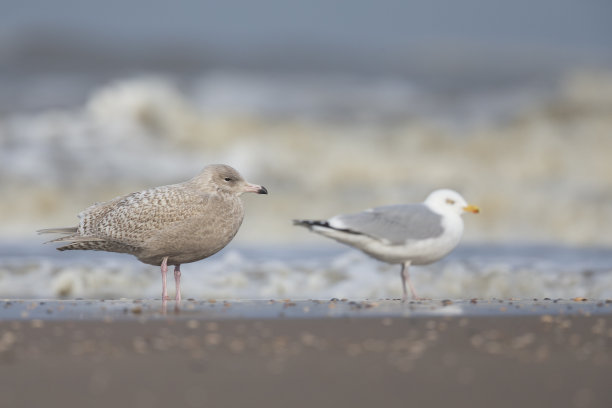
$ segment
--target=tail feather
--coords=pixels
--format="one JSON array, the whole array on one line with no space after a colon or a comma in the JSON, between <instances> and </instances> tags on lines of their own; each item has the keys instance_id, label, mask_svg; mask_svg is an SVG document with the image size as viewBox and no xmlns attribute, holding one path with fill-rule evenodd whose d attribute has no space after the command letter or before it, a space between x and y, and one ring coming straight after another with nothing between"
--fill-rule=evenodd
<instances>
[{"instance_id":1,"label":"tail feather","mask_svg":"<svg viewBox=\"0 0 612 408\"><path fill-rule=\"evenodd\" d=\"M332 230L344 232L349 234L362 235L362 233L348 229L334 227L334 226L330 225L328 221L324 220L293 220L293 224L306 227L311 230L313 230L313 227L319 227L326 228ZM317 232L316 230L313 231Z\"/></svg>"},{"instance_id":2,"label":"tail feather","mask_svg":"<svg viewBox=\"0 0 612 408\"><path fill-rule=\"evenodd\" d=\"M73 234L77 233L78 229L78 227L66 227L64 228L56 228L42 229L37 231L38 234L56 233L61 234Z\"/></svg>"},{"instance_id":3,"label":"tail feather","mask_svg":"<svg viewBox=\"0 0 612 408\"><path fill-rule=\"evenodd\" d=\"M68 243L57 248L56 249L60 251L75 250L92 250L113 252L128 253L134 254L143 250L141 248L117 242L109 241L106 239L93 236L79 235L78 227L69 227L65 228L57 228L43 229L36 231L40 234L55 233L64 235L46 242L44 243Z\"/></svg>"},{"instance_id":4,"label":"tail feather","mask_svg":"<svg viewBox=\"0 0 612 408\"><path fill-rule=\"evenodd\" d=\"M80 243L97 242L104 241L104 239L99 238L91 236L82 236L78 234L78 227L67 227L63 228L58 228L42 229L37 231L38 234L46 234L51 233L62 234L64 235L46 242L44 243L70 242L74 244L75 243Z\"/></svg>"},{"instance_id":5,"label":"tail feather","mask_svg":"<svg viewBox=\"0 0 612 408\"><path fill-rule=\"evenodd\" d=\"M69 236L60 237L46 242L44 243L66 242L71 242L75 243L80 242L96 242L105 241L104 239L90 236L69 235Z\"/></svg>"},{"instance_id":6,"label":"tail feather","mask_svg":"<svg viewBox=\"0 0 612 408\"><path fill-rule=\"evenodd\" d=\"M141 248L129 245L113 242L101 240L87 240L89 241L72 242L67 245L62 246L57 248L58 251L75 250L91 250L111 252L125 253L136 254L141 251Z\"/></svg>"},{"instance_id":7,"label":"tail feather","mask_svg":"<svg viewBox=\"0 0 612 408\"><path fill-rule=\"evenodd\" d=\"M327 221L319 220L293 220L293 225L297 225L306 227L310 229L314 226L319 226L324 227L331 228L328 222Z\"/></svg>"},{"instance_id":8,"label":"tail feather","mask_svg":"<svg viewBox=\"0 0 612 408\"><path fill-rule=\"evenodd\" d=\"M74 250L103 250L101 251L107 250L108 245L105 243L97 241L82 241L80 242L71 242L70 244L55 248L59 251Z\"/></svg>"}]
</instances>

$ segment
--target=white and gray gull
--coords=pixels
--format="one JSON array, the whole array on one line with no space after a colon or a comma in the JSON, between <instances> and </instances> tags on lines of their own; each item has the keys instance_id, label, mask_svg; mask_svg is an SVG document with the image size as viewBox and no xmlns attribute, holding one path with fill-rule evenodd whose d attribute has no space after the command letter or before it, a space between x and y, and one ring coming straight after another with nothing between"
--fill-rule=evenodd
<instances>
[{"instance_id":1,"label":"white and gray gull","mask_svg":"<svg viewBox=\"0 0 612 408\"><path fill-rule=\"evenodd\" d=\"M413 299L419 299L410 280L408 270L410 265L425 265L443 258L457 246L463 233L464 224L461 216L463 212L479 213L479 208L473 205L469 205L461 195L453 190L441 189L431 193L423 203L385 206L373 208L354 214L337 215L327 220L294 220L295 225L304 226L317 233L358 249L378 260L393 264L402 264L401 273L403 293L403 300L407 300L407 282Z\"/></svg>"},{"instance_id":2,"label":"white and gray gull","mask_svg":"<svg viewBox=\"0 0 612 408\"><path fill-rule=\"evenodd\" d=\"M245 192L268 194L266 187L249 183L232 167L220 164L206 166L196 177L182 183L158 187L118 197L109 201L92 205L78 215L80 221L77 227L44 229L38 233L58 233L66 235L48 242L70 242L57 250L94 250L125 253L136 256L143 263L161 266L162 282L162 299L167 300L166 274L168 265L175 265L174 273L176 288L176 300L181 301L180 284L180 264L193 262L209 257L224 248L235 236L243 220L244 210L240 195Z\"/></svg>"}]
</instances>

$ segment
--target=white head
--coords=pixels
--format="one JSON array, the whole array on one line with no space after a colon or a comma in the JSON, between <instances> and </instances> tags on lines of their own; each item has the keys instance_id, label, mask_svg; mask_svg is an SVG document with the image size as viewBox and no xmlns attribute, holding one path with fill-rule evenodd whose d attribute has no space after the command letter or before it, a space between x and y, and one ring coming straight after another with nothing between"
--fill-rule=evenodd
<instances>
[{"instance_id":1,"label":"white head","mask_svg":"<svg viewBox=\"0 0 612 408\"><path fill-rule=\"evenodd\" d=\"M431 192L424 202L428 206L435 211L441 213L455 213L459 215L463 214L464 212L479 213L479 208L473 205L469 205L461 195L455 191L448 189L442 189Z\"/></svg>"}]
</instances>

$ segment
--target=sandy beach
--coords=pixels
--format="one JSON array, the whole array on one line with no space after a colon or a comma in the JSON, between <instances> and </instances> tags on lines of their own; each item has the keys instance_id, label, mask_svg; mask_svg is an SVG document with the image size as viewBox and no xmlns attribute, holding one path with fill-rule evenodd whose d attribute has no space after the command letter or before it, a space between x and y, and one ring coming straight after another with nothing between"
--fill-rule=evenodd
<instances>
[{"instance_id":1,"label":"sandy beach","mask_svg":"<svg viewBox=\"0 0 612 408\"><path fill-rule=\"evenodd\" d=\"M342 300L324 301L242 301L186 300L177 308L174 302L167 302L165 313L161 300L75 300L5 300L0 303L0 398L4 407L117 406L147 407L176 406L197 407L266 406L340 406L367 407L384 405L533 407L552 406L583 407L608 407L612 402L608 376L612 367L612 301L577 299L560 300L431 300L402 304L395 300L363 301Z\"/></svg>"}]
</instances>

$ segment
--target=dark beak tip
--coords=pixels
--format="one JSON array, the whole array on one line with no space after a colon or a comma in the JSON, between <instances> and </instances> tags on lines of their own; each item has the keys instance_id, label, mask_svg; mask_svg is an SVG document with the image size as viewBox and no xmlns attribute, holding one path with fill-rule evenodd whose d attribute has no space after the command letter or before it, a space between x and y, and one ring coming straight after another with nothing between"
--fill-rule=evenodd
<instances>
[{"instance_id":1,"label":"dark beak tip","mask_svg":"<svg viewBox=\"0 0 612 408\"><path fill-rule=\"evenodd\" d=\"M268 191L265 187L261 186L261 187L257 192L257 194L268 194Z\"/></svg>"}]
</instances>

